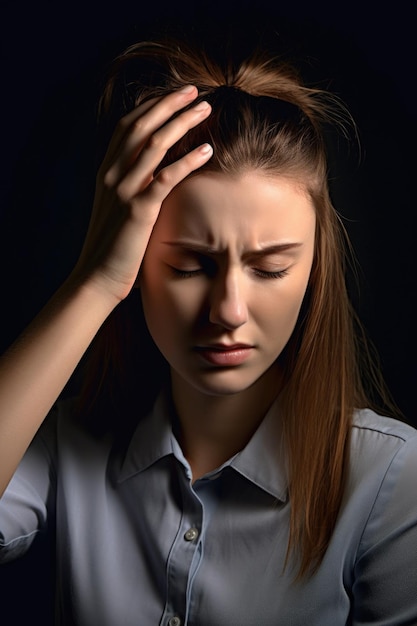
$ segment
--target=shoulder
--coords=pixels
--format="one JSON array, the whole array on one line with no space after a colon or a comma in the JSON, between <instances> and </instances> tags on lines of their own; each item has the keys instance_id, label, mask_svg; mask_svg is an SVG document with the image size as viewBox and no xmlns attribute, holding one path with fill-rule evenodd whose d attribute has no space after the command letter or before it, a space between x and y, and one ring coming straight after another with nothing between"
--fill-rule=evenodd
<instances>
[{"instance_id":1,"label":"shoulder","mask_svg":"<svg viewBox=\"0 0 417 626\"><path fill-rule=\"evenodd\" d=\"M78 459L84 455L89 456L95 451L103 453L107 455L111 446L112 442L109 438L97 435L89 429L80 416L77 398L73 397L59 399L52 408L41 427L35 439L39 444L48 450L52 458L56 459L65 455L66 458L71 458Z\"/></svg>"},{"instance_id":2,"label":"shoulder","mask_svg":"<svg viewBox=\"0 0 417 626\"><path fill-rule=\"evenodd\" d=\"M392 438L392 442L398 439L397 443L417 437L417 430L412 426L398 420L385 416L379 414L370 409L362 409L355 412L353 418L353 431L359 436L364 438L368 437L372 438L380 435L383 437Z\"/></svg>"},{"instance_id":3,"label":"shoulder","mask_svg":"<svg viewBox=\"0 0 417 626\"><path fill-rule=\"evenodd\" d=\"M355 412L352 428L347 490L350 495L359 496L364 508L376 506L378 501L382 512L387 505L394 505L410 510L410 500L417 501L412 494L417 495L417 430L411 426L398 420L379 415L371 410L367 409Z\"/></svg>"},{"instance_id":4,"label":"shoulder","mask_svg":"<svg viewBox=\"0 0 417 626\"><path fill-rule=\"evenodd\" d=\"M351 472L356 473L362 471L370 472L375 471L386 471L393 462L402 459L412 463L417 463L417 430L404 422L378 414L369 409L355 411L351 435L351 447L350 451L351 461Z\"/></svg>"},{"instance_id":5,"label":"shoulder","mask_svg":"<svg viewBox=\"0 0 417 626\"><path fill-rule=\"evenodd\" d=\"M370 409L363 409L355 412L352 425L350 455L351 459L351 470L354 474L361 470L371 471L378 468L382 471L390 466L396 458L408 458L417 462L417 430L412 426L398 420L378 414Z\"/></svg>"},{"instance_id":6,"label":"shoulder","mask_svg":"<svg viewBox=\"0 0 417 626\"><path fill-rule=\"evenodd\" d=\"M353 551L352 561L356 562L378 545L394 545L401 534L408 549L415 552L417 545L417 430L403 422L377 414L370 410L362 410L355 413L351 435L349 463L347 470L345 491L339 523L339 529L345 543L349 543L348 537L352 536L351 547Z\"/></svg>"},{"instance_id":7,"label":"shoulder","mask_svg":"<svg viewBox=\"0 0 417 626\"><path fill-rule=\"evenodd\" d=\"M365 614L368 619L370 615L377 616L391 624L398 624L398 615L411 616L406 623L416 623L417 608L415 591L417 583L417 570L415 563L417 544L417 430L403 422L379 415L368 409L355 413L351 442L351 454L345 505L346 515L341 534L346 543L349 532L354 534L355 540L351 542L355 581L353 589L356 623L363 622Z\"/></svg>"}]
</instances>

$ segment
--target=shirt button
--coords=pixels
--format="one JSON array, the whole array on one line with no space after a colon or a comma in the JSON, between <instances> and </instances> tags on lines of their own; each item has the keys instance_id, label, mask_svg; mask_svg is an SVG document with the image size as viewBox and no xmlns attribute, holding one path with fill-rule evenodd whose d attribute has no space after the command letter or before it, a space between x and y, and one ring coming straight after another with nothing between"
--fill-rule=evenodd
<instances>
[{"instance_id":1,"label":"shirt button","mask_svg":"<svg viewBox=\"0 0 417 626\"><path fill-rule=\"evenodd\" d=\"M187 541L191 541L195 540L198 536L198 530L195 528L190 528L190 529L186 531L184 535L184 539ZM176 626L175 623L174 626Z\"/></svg>"},{"instance_id":2,"label":"shirt button","mask_svg":"<svg viewBox=\"0 0 417 626\"><path fill-rule=\"evenodd\" d=\"M168 623L168 626L181 626L181 621L179 617L176 616L171 618L170 619Z\"/></svg>"}]
</instances>

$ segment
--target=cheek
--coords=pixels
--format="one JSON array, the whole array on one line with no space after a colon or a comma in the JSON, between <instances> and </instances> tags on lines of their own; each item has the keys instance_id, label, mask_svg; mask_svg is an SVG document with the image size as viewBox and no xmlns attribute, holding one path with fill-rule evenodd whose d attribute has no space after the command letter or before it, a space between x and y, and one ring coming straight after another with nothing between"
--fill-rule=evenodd
<instances>
[{"instance_id":1,"label":"cheek","mask_svg":"<svg viewBox=\"0 0 417 626\"><path fill-rule=\"evenodd\" d=\"M157 274L151 270L153 265L150 261L142 265L139 283L143 312L150 333L157 344L160 336L166 324L166 307L164 304L163 294L160 288L160 282Z\"/></svg>"},{"instance_id":2,"label":"cheek","mask_svg":"<svg viewBox=\"0 0 417 626\"><path fill-rule=\"evenodd\" d=\"M165 358L169 361L173 347L172 336L172 328L178 330L176 322L169 307L168 307L157 288L151 287L141 283L141 295L143 311L148 330L154 342Z\"/></svg>"},{"instance_id":3,"label":"cheek","mask_svg":"<svg viewBox=\"0 0 417 626\"><path fill-rule=\"evenodd\" d=\"M304 297L308 282L308 277L303 276L296 280L289 281L281 286L273 296L263 299L259 298L257 302L258 324L263 327L265 335L275 339L279 343L286 342L289 338L295 327Z\"/></svg>"},{"instance_id":4,"label":"cheek","mask_svg":"<svg viewBox=\"0 0 417 626\"><path fill-rule=\"evenodd\" d=\"M204 297L195 280L189 280L173 281L153 272L144 272L140 285L141 289L144 314L149 330L157 343L157 336L165 342L170 338L179 338L180 334L194 326L200 314Z\"/></svg>"}]
</instances>

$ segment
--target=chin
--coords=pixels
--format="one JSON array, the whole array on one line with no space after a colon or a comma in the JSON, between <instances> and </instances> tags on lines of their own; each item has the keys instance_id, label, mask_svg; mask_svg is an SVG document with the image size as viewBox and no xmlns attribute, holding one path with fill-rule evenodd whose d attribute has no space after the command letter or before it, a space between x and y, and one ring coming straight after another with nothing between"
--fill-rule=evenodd
<instances>
[{"instance_id":1,"label":"chin","mask_svg":"<svg viewBox=\"0 0 417 626\"><path fill-rule=\"evenodd\" d=\"M203 375L198 376L188 376L183 378L188 385L203 394L220 397L235 395L244 392L255 384L262 378L263 374L251 376L241 370L234 369L229 371L225 370L210 371Z\"/></svg>"}]
</instances>

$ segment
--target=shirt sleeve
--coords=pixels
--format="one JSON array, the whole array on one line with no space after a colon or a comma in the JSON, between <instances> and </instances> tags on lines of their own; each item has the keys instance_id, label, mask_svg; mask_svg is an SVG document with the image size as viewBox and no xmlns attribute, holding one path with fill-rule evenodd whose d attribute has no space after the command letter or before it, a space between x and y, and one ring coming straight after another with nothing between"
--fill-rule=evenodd
<instances>
[{"instance_id":1,"label":"shirt sleeve","mask_svg":"<svg viewBox=\"0 0 417 626\"><path fill-rule=\"evenodd\" d=\"M48 514L55 497L55 476L53 458L52 431L50 427L55 415L53 411L36 435L25 454L0 501L0 563L5 563L20 557L28 550L37 534L46 530L48 521Z\"/></svg>"},{"instance_id":2,"label":"shirt sleeve","mask_svg":"<svg viewBox=\"0 0 417 626\"><path fill-rule=\"evenodd\" d=\"M355 567L355 582L353 586L353 614L352 625L357 626L371 625L386 626L417 625L417 435L404 442L393 458L386 472L361 539Z\"/></svg>"}]
</instances>

